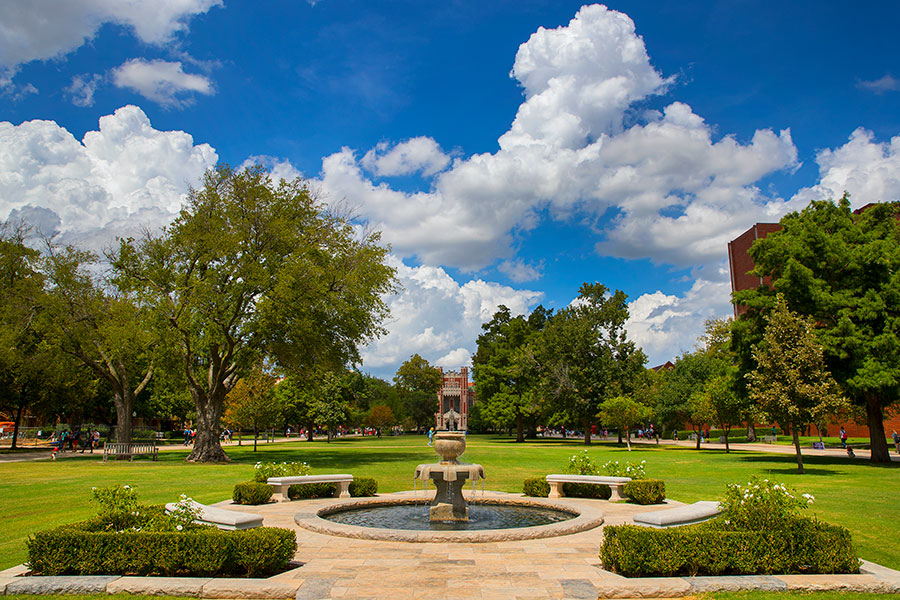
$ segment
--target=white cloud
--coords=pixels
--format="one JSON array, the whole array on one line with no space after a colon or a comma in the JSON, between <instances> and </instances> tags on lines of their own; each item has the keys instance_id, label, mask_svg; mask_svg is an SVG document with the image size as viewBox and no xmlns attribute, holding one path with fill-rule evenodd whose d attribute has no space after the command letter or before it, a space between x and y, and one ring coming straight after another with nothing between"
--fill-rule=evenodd
<instances>
[{"instance_id":1,"label":"white cloud","mask_svg":"<svg viewBox=\"0 0 900 600\"><path fill-rule=\"evenodd\" d=\"M505 274L514 281L519 283L529 281L534 281L541 278L544 266L543 261L536 265L529 264L520 259L502 261L497 267L499 271Z\"/></svg>"},{"instance_id":2,"label":"white cloud","mask_svg":"<svg viewBox=\"0 0 900 600\"><path fill-rule=\"evenodd\" d=\"M70 85L63 90L70 95L74 105L82 107L89 107L94 105L94 95L99 84L102 79L102 75L96 74L90 76L85 74L74 76Z\"/></svg>"},{"instance_id":3,"label":"white cloud","mask_svg":"<svg viewBox=\"0 0 900 600\"><path fill-rule=\"evenodd\" d=\"M190 94L197 93L211 96L214 92L211 81L202 75L185 73L181 62L158 60L147 61L142 59L133 59L124 63L112 71L113 82L117 87L128 88L166 107L178 107L190 103Z\"/></svg>"},{"instance_id":4,"label":"white cloud","mask_svg":"<svg viewBox=\"0 0 900 600\"><path fill-rule=\"evenodd\" d=\"M500 304L506 305L514 315L527 314L542 295L539 291L519 290L478 279L469 281L461 285L441 268L427 266L411 267L406 265L395 255L389 261L396 271L403 290L387 299L391 310L391 318L387 324L388 334L362 350L364 368L389 379L394 373L383 371L393 369L416 352L432 363L451 368L468 364L483 323L491 318Z\"/></svg>"},{"instance_id":5,"label":"white cloud","mask_svg":"<svg viewBox=\"0 0 900 600\"><path fill-rule=\"evenodd\" d=\"M195 145L191 135L181 131L161 131L153 129L148 118L139 107L125 106L99 120L99 130L87 132L81 142L53 121L27 121L17 126L7 122L0 122L0 219L16 211L19 216L37 215L45 228L51 225L61 233L63 242L78 243L99 250L117 236L138 235L144 227L154 228L167 224L180 208L190 186L198 183L206 170L217 163L216 151L207 144Z\"/></svg>"},{"instance_id":6,"label":"white cloud","mask_svg":"<svg viewBox=\"0 0 900 600\"><path fill-rule=\"evenodd\" d=\"M857 86L862 89L872 92L879 95L890 91L900 91L900 80L887 73L886 75L876 80L868 81L862 80L858 82Z\"/></svg>"},{"instance_id":7,"label":"white cloud","mask_svg":"<svg viewBox=\"0 0 900 600\"><path fill-rule=\"evenodd\" d=\"M211 8L222 4L222 0L156 0L149 2L138 0L67 0L60 2L28 1L3 3L3 18L0 22L0 65L13 72L19 65L35 60L45 60L60 57L76 49L95 36L104 23L116 24L132 29L139 40L149 44L163 44L171 41L176 33L187 31L189 21L193 16L207 12Z\"/></svg>"},{"instance_id":8,"label":"white cloud","mask_svg":"<svg viewBox=\"0 0 900 600\"><path fill-rule=\"evenodd\" d=\"M440 147L431 137L416 137L397 144L392 147L386 143L382 143L367 152L360 162L366 169L380 177L403 175L409 175L420 173L426 176L430 176L444 169L450 163L450 157L442 151Z\"/></svg>"},{"instance_id":9,"label":"white cloud","mask_svg":"<svg viewBox=\"0 0 900 600\"><path fill-rule=\"evenodd\" d=\"M247 158L240 166L241 169L248 168L257 165L261 165L267 169L273 182L277 183L281 180L292 181L303 176L302 173L287 160L265 155L255 155Z\"/></svg>"}]
</instances>

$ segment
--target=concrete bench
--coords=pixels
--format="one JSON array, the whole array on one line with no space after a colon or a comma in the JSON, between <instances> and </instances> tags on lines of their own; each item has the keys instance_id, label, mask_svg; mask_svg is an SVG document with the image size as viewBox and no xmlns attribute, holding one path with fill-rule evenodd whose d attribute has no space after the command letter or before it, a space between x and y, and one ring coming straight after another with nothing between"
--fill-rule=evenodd
<instances>
[{"instance_id":1,"label":"concrete bench","mask_svg":"<svg viewBox=\"0 0 900 600\"><path fill-rule=\"evenodd\" d=\"M255 514L228 510L212 507L191 501L191 504L201 510L199 517L194 522L199 524L214 525L220 529L227 530L237 530L248 529L262 526L263 520L263 516ZM167 503L165 507L167 512L173 512L178 503Z\"/></svg>"},{"instance_id":2,"label":"concrete bench","mask_svg":"<svg viewBox=\"0 0 900 600\"><path fill-rule=\"evenodd\" d=\"M633 520L636 525L657 528L673 527L702 522L720 514L719 503L714 501L700 501L692 504L656 511L637 514Z\"/></svg>"},{"instance_id":3,"label":"concrete bench","mask_svg":"<svg viewBox=\"0 0 900 600\"><path fill-rule=\"evenodd\" d=\"M288 488L292 485L299 484L322 483L337 483L335 497L342 498L350 498L349 487L353 480L353 476L349 474L333 474L331 475L313 475L274 477L267 478L267 484L273 486L276 496L276 501L281 502L289 501L288 492Z\"/></svg>"},{"instance_id":4,"label":"concrete bench","mask_svg":"<svg viewBox=\"0 0 900 600\"><path fill-rule=\"evenodd\" d=\"M135 456L150 456L154 461L158 460L158 451L155 442L137 442L127 443L105 442L103 446L103 462L106 462L111 455L117 458L123 458L127 457L132 462Z\"/></svg>"},{"instance_id":5,"label":"concrete bench","mask_svg":"<svg viewBox=\"0 0 900 600\"><path fill-rule=\"evenodd\" d=\"M567 474L552 474L546 476L546 480L550 487L549 498L558 498L563 497L563 483L572 483L606 485L610 487L611 491L610 501L624 500L626 499L622 492L625 484L632 479L628 477L617 477Z\"/></svg>"},{"instance_id":6,"label":"concrete bench","mask_svg":"<svg viewBox=\"0 0 900 600\"><path fill-rule=\"evenodd\" d=\"M763 437L764 443L773 443L771 444L777 443L777 436L775 435L767 435Z\"/></svg>"}]
</instances>

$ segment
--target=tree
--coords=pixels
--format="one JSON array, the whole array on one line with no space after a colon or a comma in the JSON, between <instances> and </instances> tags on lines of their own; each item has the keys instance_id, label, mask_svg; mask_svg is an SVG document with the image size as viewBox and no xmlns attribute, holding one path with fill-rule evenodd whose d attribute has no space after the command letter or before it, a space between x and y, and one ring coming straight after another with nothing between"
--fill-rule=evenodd
<instances>
[{"instance_id":1,"label":"tree","mask_svg":"<svg viewBox=\"0 0 900 600\"><path fill-rule=\"evenodd\" d=\"M350 220L324 208L299 179L274 185L261 166L237 171L223 165L205 175L203 189L191 190L185 207L160 237L148 234L139 242L125 239L111 260L121 283L141 292L159 320L176 338L184 376L196 408L198 436L187 461L228 461L219 441L218 430L225 397L248 367L264 358L288 373L304 373L359 363L359 346L383 332L380 323L388 312L382 296L394 288L394 270L385 263L388 249L380 245L380 234L354 227Z\"/></svg>"},{"instance_id":2,"label":"tree","mask_svg":"<svg viewBox=\"0 0 900 600\"><path fill-rule=\"evenodd\" d=\"M344 423L349 416L351 399L353 394L353 373L340 374L328 371L321 375L321 383L318 390L318 396L312 404L312 413L316 422L325 426L327 434L327 442L330 442L336 431L338 426Z\"/></svg>"},{"instance_id":3,"label":"tree","mask_svg":"<svg viewBox=\"0 0 900 600\"><path fill-rule=\"evenodd\" d=\"M542 411L542 395L539 390L540 373L532 344L547 322L552 313L539 305L527 318L523 316L512 317L508 308L501 305L490 321L482 325L483 333L478 337L476 354L473 358L476 392L482 407L482 416L498 426L503 427L511 423L516 425L516 442L525 442L524 427L526 419L533 421Z\"/></svg>"},{"instance_id":4,"label":"tree","mask_svg":"<svg viewBox=\"0 0 900 600\"><path fill-rule=\"evenodd\" d=\"M742 419L747 413L747 408L745 404L737 393L734 380L737 373L737 368L729 365L724 373L715 376L706 382L702 395L709 404L712 414L712 419L723 429L726 447L726 453L730 452L729 436L732 426L736 423L740 423Z\"/></svg>"},{"instance_id":5,"label":"tree","mask_svg":"<svg viewBox=\"0 0 900 600\"><path fill-rule=\"evenodd\" d=\"M551 318L541 335L539 346L539 357L545 389L554 402L557 413L564 413L578 422L583 426L585 444L591 444L591 428L603 400L631 393L646 361L644 353L628 340L624 325L628 317L627 296L621 291L608 295L606 286L586 283L581 286L577 300Z\"/></svg>"},{"instance_id":6,"label":"tree","mask_svg":"<svg viewBox=\"0 0 900 600\"><path fill-rule=\"evenodd\" d=\"M297 376L288 376L277 385L274 392L283 408L286 422L300 424L306 431L308 441L313 442L316 422L314 408L317 397L317 387L319 382L317 378L309 378Z\"/></svg>"},{"instance_id":7,"label":"tree","mask_svg":"<svg viewBox=\"0 0 900 600\"><path fill-rule=\"evenodd\" d=\"M367 426L375 428L377 432L377 437L381 438L381 429L392 426L396 421L394 414L389 406L382 404L377 404L372 406L365 420Z\"/></svg>"},{"instance_id":8,"label":"tree","mask_svg":"<svg viewBox=\"0 0 900 600\"><path fill-rule=\"evenodd\" d=\"M628 451L631 451L630 440L630 431L635 426L647 422L653 418L653 411L648 407L639 403L627 396L617 396L604 401L601 405L598 416L603 424L615 427L624 432Z\"/></svg>"},{"instance_id":9,"label":"tree","mask_svg":"<svg viewBox=\"0 0 900 600\"><path fill-rule=\"evenodd\" d=\"M782 230L756 242L749 251L756 265L753 274L773 278L773 285L735 293L733 301L748 307L748 313L741 319L744 342L744 368L751 367L746 359L753 342L761 336L764 315L774 307L776 293L782 293L790 309L813 319L817 339L823 346L826 365L849 399L858 406L865 408L869 430L872 462L890 462L890 457L883 424L885 408L895 403L900 395L900 233L896 216L900 210L899 204L875 204L858 214L851 212L849 199L846 194L839 202L815 201L802 211L789 214L781 220Z\"/></svg>"},{"instance_id":10,"label":"tree","mask_svg":"<svg viewBox=\"0 0 900 600\"><path fill-rule=\"evenodd\" d=\"M748 375L751 398L770 416L783 426L789 426L792 432L799 473L804 473L799 436L800 429L810 423L818 422L824 414L836 411L846 404L846 400L840 393L839 388L825 367L822 347L816 340L813 333L814 325L812 321L804 318L789 310L783 297L779 295L774 309L767 319L767 324L762 341L753 354L758 367Z\"/></svg>"},{"instance_id":11,"label":"tree","mask_svg":"<svg viewBox=\"0 0 900 600\"><path fill-rule=\"evenodd\" d=\"M242 378L228 394L225 401L224 422L240 428L251 428L254 434L254 453L257 449L257 441L259 432L277 424L282 417L283 407L278 396L273 393L273 389L276 383L276 378L264 371L261 365L256 365L246 377Z\"/></svg>"},{"instance_id":12,"label":"tree","mask_svg":"<svg viewBox=\"0 0 900 600\"><path fill-rule=\"evenodd\" d=\"M416 353L412 356L399 367L394 378L395 385L400 391L405 401L406 412L413 420L418 430L429 422L433 422L436 409L436 398L442 382L441 371L437 368L430 365L426 360Z\"/></svg>"}]
</instances>

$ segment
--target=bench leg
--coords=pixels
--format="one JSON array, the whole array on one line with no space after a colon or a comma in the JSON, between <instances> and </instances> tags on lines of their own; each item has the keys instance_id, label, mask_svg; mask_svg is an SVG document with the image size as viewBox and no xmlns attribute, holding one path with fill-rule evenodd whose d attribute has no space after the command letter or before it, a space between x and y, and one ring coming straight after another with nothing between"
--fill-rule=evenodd
<instances>
[{"instance_id":1,"label":"bench leg","mask_svg":"<svg viewBox=\"0 0 900 600\"><path fill-rule=\"evenodd\" d=\"M349 488L350 482L337 482L336 488L335 497L340 498L350 498Z\"/></svg>"},{"instance_id":2,"label":"bench leg","mask_svg":"<svg viewBox=\"0 0 900 600\"><path fill-rule=\"evenodd\" d=\"M563 488L562 490L563 482L553 482L548 485L550 485L550 490L548 498L558 498L563 497Z\"/></svg>"},{"instance_id":3,"label":"bench leg","mask_svg":"<svg viewBox=\"0 0 900 600\"><path fill-rule=\"evenodd\" d=\"M288 496L288 491L289 485L278 485L274 486L275 491L275 498L276 502L287 502L291 500Z\"/></svg>"},{"instance_id":4,"label":"bench leg","mask_svg":"<svg viewBox=\"0 0 900 600\"><path fill-rule=\"evenodd\" d=\"M625 498L622 494L623 485L609 485L611 492L610 501L619 501L626 500L626 496Z\"/></svg>"}]
</instances>

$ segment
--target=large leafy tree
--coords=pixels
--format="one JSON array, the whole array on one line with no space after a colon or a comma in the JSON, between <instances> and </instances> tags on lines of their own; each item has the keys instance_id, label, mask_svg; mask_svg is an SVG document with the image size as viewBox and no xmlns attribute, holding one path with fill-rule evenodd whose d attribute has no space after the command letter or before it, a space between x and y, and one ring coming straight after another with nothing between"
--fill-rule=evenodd
<instances>
[{"instance_id":1,"label":"large leafy tree","mask_svg":"<svg viewBox=\"0 0 900 600\"><path fill-rule=\"evenodd\" d=\"M262 167L237 170L222 165L206 174L202 188L193 190L176 220L159 236L148 235L138 242L126 240L112 259L121 283L141 292L161 324L177 339L173 350L180 355L183 374L196 408L197 436L189 461L226 461L218 436L224 398L251 364L265 356L289 373L309 373L315 369L340 368L359 361L358 347L383 331L379 325L388 312L382 296L394 288L393 270L385 262L388 250L380 244L380 234L356 227L348 220L323 207L301 180L274 184Z\"/></svg>"},{"instance_id":2,"label":"large leafy tree","mask_svg":"<svg viewBox=\"0 0 900 600\"><path fill-rule=\"evenodd\" d=\"M624 326L628 316L627 297L621 290L609 295L606 286L586 283L581 286L576 302L554 315L542 332L538 348L545 390L553 400L557 414L565 414L583 427L585 444L591 444L591 429L602 402L613 397L631 393L644 367L646 356L633 342L628 340Z\"/></svg>"},{"instance_id":3,"label":"large leafy tree","mask_svg":"<svg viewBox=\"0 0 900 600\"><path fill-rule=\"evenodd\" d=\"M539 333L543 329L552 313L539 305L528 317L521 315L513 318L506 306L501 305L490 321L482 325L483 332L477 340L477 351L473 359L476 392L480 403L482 416L493 424L504 427L514 422L516 429L516 442L525 442L525 420L533 421L542 413L542 396L539 386L540 371L535 356L534 344Z\"/></svg>"},{"instance_id":4,"label":"large leafy tree","mask_svg":"<svg viewBox=\"0 0 900 600\"><path fill-rule=\"evenodd\" d=\"M628 451L631 451L630 440L630 432L636 426L650 421L653 417L653 410L649 407L638 402L627 396L616 396L601 403L598 416L603 424L615 427L624 434Z\"/></svg>"},{"instance_id":5,"label":"large leafy tree","mask_svg":"<svg viewBox=\"0 0 900 600\"><path fill-rule=\"evenodd\" d=\"M872 462L890 462L883 421L886 407L896 402L900 391L900 231L897 220L900 207L897 203L872 205L858 215L851 211L846 194L839 202L815 201L803 210L789 214L781 220L782 230L756 242L749 251L756 265L754 275L773 277L773 286L737 292L733 302L747 306L749 310L739 323L744 352L744 369L753 367L747 357L748 351L761 334L764 315L775 305L775 293L783 294L790 309L813 319L817 338L823 346L826 365L853 404L865 408L869 430Z\"/></svg>"},{"instance_id":6,"label":"large leafy tree","mask_svg":"<svg viewBox=\"0 0 900 600\"><path fill-rule=\"evenodd\" d=\"M441 385L441 371L416 353L399 366L394 378L394 382L404 400L404 404L408 417L412 419L417 429L421 428L430 422L434 423L434 416L437 411L437 393Z\"/></svg>"},{"instance_id":7,"label":"large leafy tree","mask_svg":"<svg viewBox=\"0 0 900 600\"><path fill-rule=\"evenodd\" d=\"M813 334L813 322L789 310L783 297L779 295L774 309L767 318L767 325L761 343L753 352L758 368L747 375L751 398L756 401L761 409L784 427L789 426L792 433L799 473L804 474L799 432L807 424L820 422L823 416L841 409L846 403L837 384L825 367L822 348Z\"/></svg>"}]
</instances>

